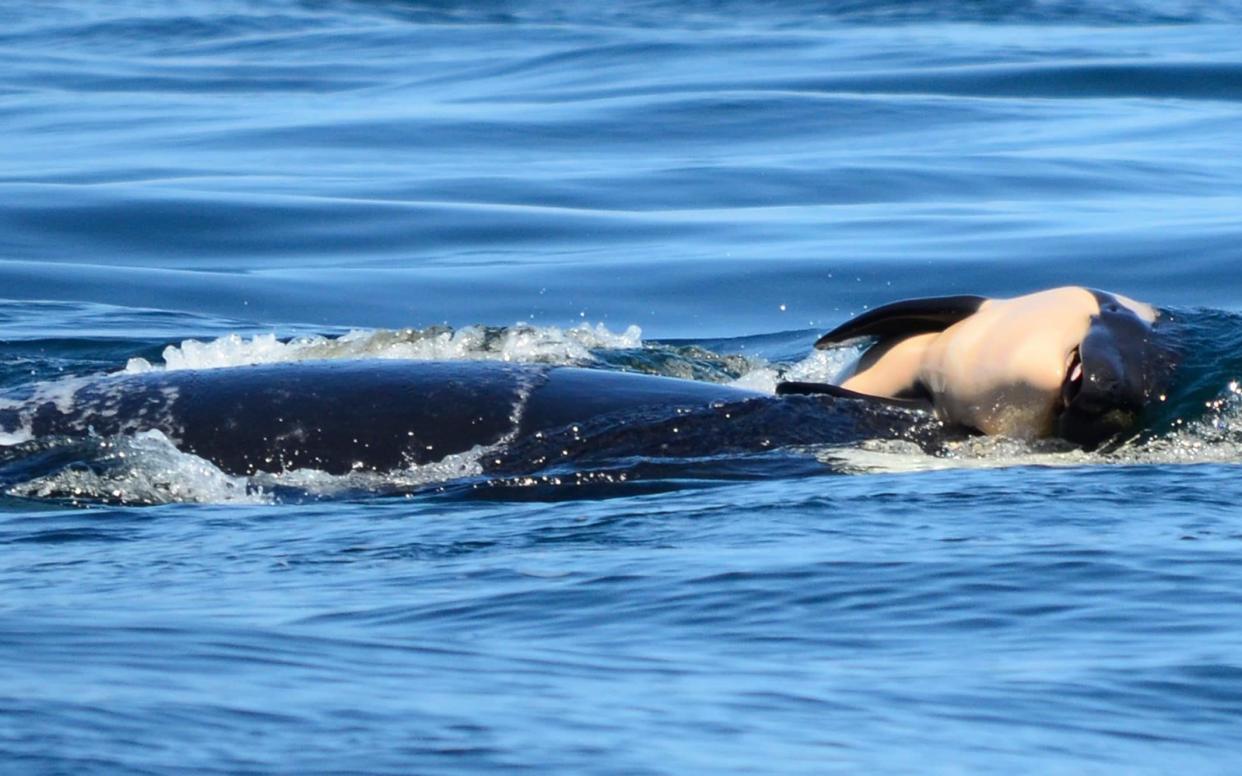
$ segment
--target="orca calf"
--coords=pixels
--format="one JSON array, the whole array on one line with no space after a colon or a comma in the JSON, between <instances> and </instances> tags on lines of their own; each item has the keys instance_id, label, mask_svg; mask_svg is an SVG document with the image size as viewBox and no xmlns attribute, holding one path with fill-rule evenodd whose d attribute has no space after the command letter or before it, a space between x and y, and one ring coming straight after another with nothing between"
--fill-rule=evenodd
<instances>
[{"instance_id":1,"label":"orca calf","mask_svg":"<svg viewBox=\"0 0 1242 776\"><path fill-rule=\"evenodd\" d=\"M777 390L783 393L811 393L820 391L922 402L946 423L979 433L1025 439L1057 437L1091 449L1133 428L1140 414L1152 401L1162 401L1176 358L1154 326L1160 314L1149 305L1119 295L1078 287L1064 287L1007 299L962 296L909 300L879 307L854 318L820 338L815 347L830 348L864 339L872 341L841 385L787 384Z\"/></svg>"}]
</instances>

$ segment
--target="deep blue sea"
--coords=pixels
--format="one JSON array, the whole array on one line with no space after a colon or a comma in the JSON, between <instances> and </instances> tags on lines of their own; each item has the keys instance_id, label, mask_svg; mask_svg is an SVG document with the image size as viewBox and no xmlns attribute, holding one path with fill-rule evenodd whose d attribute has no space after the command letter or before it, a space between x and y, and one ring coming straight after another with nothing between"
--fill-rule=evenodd
<instances>
[{"instance_id":1,"label":"deep blue sea","mask_svg":"<svg viewBox=\"0 0 1242 776\"><path fill-rule=\"evenodd\" d=\"M0 10L0 388L57 396L96 375L333 358L491 359L638 370L771 390L778 376L823 379L842 364L810 347L820 333L873 306L905 297L967 293L1001 297L1069 283L1113 290L1160 306L1183 340L1178 386L1138 440L1100 454L978 438L935 456L901 443L823 446L634 466L626 481L574 477L493 483L468 460L383 474L329 475L311 469L233 477L156 435L100 440L93 455L31 454L13 434L0 447L0 774L861 773L1238 773L1242 765L1242 3L1177 0L651 0L622 4L545 0L113 0L36 0Z\"/></svg>"}]
</instances>

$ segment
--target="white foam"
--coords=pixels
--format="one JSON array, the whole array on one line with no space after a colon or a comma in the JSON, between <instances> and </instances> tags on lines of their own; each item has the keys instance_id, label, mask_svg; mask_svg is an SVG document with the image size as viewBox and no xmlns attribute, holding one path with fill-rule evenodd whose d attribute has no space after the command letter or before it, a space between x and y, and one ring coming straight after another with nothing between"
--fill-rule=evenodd
<instances>
[{"instance_id":1,"label":"white foam","mask_svg":"<svg viewBox=\"0 0 1242 776\"><path fill-rule=\"evenodd\" d=\"M1023 466L1075 466L1109 462L1104 457L1072 448L1054 440L1043 443L992 437L974 437L946 445L943 455L931 455L914 443L903 440L868 440L853 446L843 446L822 450L817 453L818 460L839 472L851 474L880 473L903 473L955 469L984 469Z\"/></svg>"},{"instance_id":2,"label":"white foam","mask_svg":"<svg viewBox=\"0 0 1242 776\"><path fill-rule=\"evenodd\" d=\"M1205 402L1206 415L1188 422L1178 421L1173 431L1139 446L1123 450L1132 462L1173 463L1242 463L1242 385L1232 380L1215 399Z\"/></svg>"},{"instance_id":3,"label":"white foam","mask_svg":"<svg viewBox=\"0 0 1242 776\"><path fill-rule=\"evenodd\" d=\"M254 364L292 362L308 360L372 358L415 360L497 360L513 362L571 364L593 361L592 350L637 348L642 346L642 330L633 324L621 333L614 333L602 324L577 326L569 329L547 326L538 327L521 324L501 329L473 326L455 330L445 328L386 330L355 330L339 337L305 336L282 342L272 333L247 338L234 333L208 342L189 340L163 350L163 364L153 364L142 358L130 359L124 371L128 373L207 369Z\"/></svg>"},{"instance_id":4,"label":"white foam","mask_svg":"<svg viewBox=\"0 0 1242 776\"><path fill-rule=\"evenodd\" d=\"M0 429L0 446L10 446L23 443L29 441L34 438L30 427L27 425L16 429L6 431Z\"/></svg>"},{"instance_id":5,"label":"white foam","mask_svg":"<svg viewBox=\"0 0 1242 776\"><path fill-rule=\"evenodd\" d=\"M11 486L8 492L14 495L32 498L62 498L142 504L187 503L236 503L259 504L271 503L273 498L245 478L228 475L204 459L179 451L167 437L158 431L148 431L128 437L119 437L103 443L107 451L92 468L66 469Z\"/></svg>"},{"instance_id":6,"label":"white foam","mask_svg":"<svg viewBox=\"0 0 1242 776\"><path fill-rule=\"evenodd\" d=\"M777 384L784 381L796 381L836 383L842 373L854 363L860 352L857 348L834 348L827 350L812 350L810 354L800 361L785 367L769 364L759 366L749 371L729 384L735 387L774 394Z\"/></svg>"},{"instance_id":7,"label":"white foam","mask_svg":"<svg viewBox=\"0 0 1242 776\"><path fill-rule=\"evenodd\" d=\"M315 469L299 469L275 473L260 472L250 478L254 486L268 492L281 488L290 488L301 492L312 498L331 498L358 492L381 494L411 492L433 485L481 475L484 456L495 453L498 445L475 446L470 450L448 456L438 461L388 472L357 471L344 474L333 474Z\"/></svg>"}]
</instances>

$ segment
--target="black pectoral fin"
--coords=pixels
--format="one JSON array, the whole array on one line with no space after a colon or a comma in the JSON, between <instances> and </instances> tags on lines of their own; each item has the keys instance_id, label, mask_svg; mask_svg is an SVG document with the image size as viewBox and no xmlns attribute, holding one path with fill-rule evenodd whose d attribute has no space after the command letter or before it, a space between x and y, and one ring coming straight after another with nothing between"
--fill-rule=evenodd
<instances>
[{"instance_id":1,"label":"black pectoral fin","mask_svg":"<svg viewBox=\"0 0 1242 776\"><path fill-rule=\"evenodd\" d=\"M931 411L934 405L928 400L922 399L885 397L866 394L846 389L833 384L793 381L788 381L777 384L776 395L825 395L841 398L874 402L890 406L923 411Z\"/></svg>"},{"instance_id":2,"label":"black pectoral fin","mask_svg":"<svg viewBox=\"0 0 1242 776\"><path fill-rule=\"evenodd\" d=\"M857 339L867 337L886 339L940 331L976 313L987 298L973 295L954 296L906 300L885 305L863 313L824 335L815 344L816 349L825 349Z\"/></svg>"}]
</instances>

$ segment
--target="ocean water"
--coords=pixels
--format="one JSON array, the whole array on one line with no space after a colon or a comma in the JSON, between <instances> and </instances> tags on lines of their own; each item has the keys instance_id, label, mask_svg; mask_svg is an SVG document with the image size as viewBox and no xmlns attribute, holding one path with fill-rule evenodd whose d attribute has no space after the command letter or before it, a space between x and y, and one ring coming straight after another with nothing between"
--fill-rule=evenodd
<instances>
[{"instance_id":1,"label":"ocean water","mask_svg":"<svg viewBox=\"0 0 1242 776\"><path fill-rule=\"evenodd\" d=\"M59 397L98 375L334 358L488 359L629 369L771 390L778 378L828 379L850 354L811 352L817 334L877 304L913 296L970 293L1001 297L1067 283L1109 289L1158 305L1182 350L1177 384L1135 441L1096 454L1006 440L966 440L934 454L891 440L629 463L625 480L570 469L532 480L490 480L471 458L390 473L229 475L156 434L94 440L66 451L6 432L0 452L0 773L603 773L1237 773L1242 759L1242 135L1242 6L1235 2L803 2L647 0L622 6L568 1L245 0L83 3L43 0L0 8L0 389Z\"/></svg>"}]
</instances>

